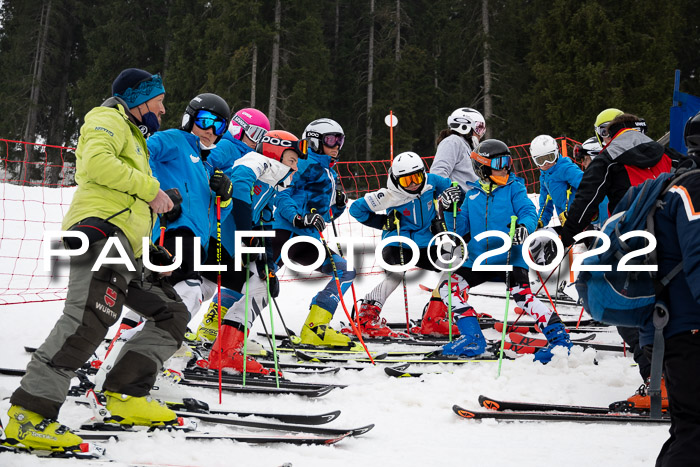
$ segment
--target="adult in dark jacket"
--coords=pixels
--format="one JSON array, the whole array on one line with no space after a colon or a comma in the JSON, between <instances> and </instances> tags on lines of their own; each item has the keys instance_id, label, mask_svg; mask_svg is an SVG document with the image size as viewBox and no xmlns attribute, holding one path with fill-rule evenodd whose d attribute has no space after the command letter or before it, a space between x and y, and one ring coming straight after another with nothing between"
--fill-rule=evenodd
<instances>
[{"instance_id":1,"label":"adult in dark jacket","mask_svg":"<svg viewBox=\"0 0 700 467\"><path fill-rule=\"evenodd\" d=\"M669 321L664 330L665 345L664 358L664 373L671 417L670 438L664 443L656 462L657 466L697 465L700 453L700 348L700 240L700 173L680 180L663 198L664 206L655 213L655 232L657 243L658 277L664 277L682 260L684 268L671 281L659 297L669 308ZM700 168L700 112L686 123L685 139L691 158ZM653 325L641 329L640 340L648 353L651 349L647 346L653 343Z\"/></svg>"},{"instance_id":2,"label":"adult in dark jacket","mask_svg":"<svg viewBox=\"0 0 700 467\"><path fill-rule=\"evenodd\" d=\"M650 178L656 178L659 174L671 171L673 159L678 159L678 154L668 150L642 133L636 124L643 119L630 114L621 114L613 119L607 127L599 131L612 136L610 141L593 161L584 173L575 198L569 209L566 222L563 227L561 236L563 245L568 248L574 241L573 237L584 230L593 221L597 218L598 206L607 195L609 202L609 211L613 211L626 192L631 186L635 186Z\"/></svg>"}]
</instances>

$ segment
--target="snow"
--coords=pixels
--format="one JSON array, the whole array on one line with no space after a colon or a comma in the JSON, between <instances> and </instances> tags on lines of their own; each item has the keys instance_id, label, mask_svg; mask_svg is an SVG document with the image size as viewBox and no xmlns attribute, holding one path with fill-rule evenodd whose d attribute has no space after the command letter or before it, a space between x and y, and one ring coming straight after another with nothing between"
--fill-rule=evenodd
<instances>
[{"instance_id":1,"label":"snow","mask_svg":"<svg viewBox=\"0 0 700 467\"><path fill-rule=\"evenodd\" d=\"M316 400L292 395L273 396L224 394L222 408L293 413L322 413L341 409L342 416L325 426L348 429L374 423L376 427L364 436L345 439L333 446L251 445L226 441L185 442L161 433L156 439L138 439L107 443L107 457L99 461L81 461L79 465L100 465L108 459L116 466L147 465L196 466L279 466L289 462L294 466L417 466L440 465L539 466L551 464L613 466L651 465L667 436L667 427L601 424L474 421L459 418L450 409L455 403L470 409L479 409L477 398L481 394L500 399L586 405L604 405L627 398L642 381L630 356L574 348L570 356L556 355L549 365L541 365L528 356L504 361L500 377L496 379L497 363L484 362L461 365L413 366L418 370L443 372L421 378L389 378L380 365L359 371L342 370L336 375L289 376L296 380L349 385ZM40 346L63 309L61 301L1 306L3 328L0 343L0 367L24 368L30 358L22 346ZM298 333L305 318L311 298L325 283L318 280L284 281L279 302L288 325ZM411 317L416 320L430 297L417 284L434 285L438 274L414 271L408 273L408 295ZM40 458L30 455L0 454L0 466L68 465L74 461ZM89 409L67 402L60 413L60 422L75 428L92 415ZM479 311L503 318L506 300L472 295L470 302ZM19 384L19 378L0 376L0 419L7 421L8 398ZM398 289L385 305L383 316L392 322L405 320L402 291ZM358 299L374 287L382 276L361 274L355 283ZM190 388L189 394L220 409L216 390ZM474 288L472 292L505 293L503 284L489 283ZM568 317L577 317L581 309L560 305L561 314ZM239 432L239 427L202 426L205 431ZM611 332L595 340L619 343L619 337ZM347 320L339 306L332 324ZM501 337L493 330L484 330L490 340ZM201 319L201 311L189 325L194 329ZM13 267L3 255L0 268ZM339 222L350 230L351 223L344 217ZM251 334L263 330L258 320ZM345 297L349 307L353 296L349 291ZM275 320L277 332L281 332L281 323Z\"/></svg>"}]
</instances>

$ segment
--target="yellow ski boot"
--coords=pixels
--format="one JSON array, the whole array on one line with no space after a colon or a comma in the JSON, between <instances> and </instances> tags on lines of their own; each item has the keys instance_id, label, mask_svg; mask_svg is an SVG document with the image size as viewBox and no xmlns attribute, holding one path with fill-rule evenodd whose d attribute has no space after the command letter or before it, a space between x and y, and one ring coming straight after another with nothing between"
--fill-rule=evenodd
<instances>
[{"instance_id":1,"label":"yellow ski boot","mask_svg":"<svg viewBox=\"0 0 700 467\"><path fill-rule=\"evenodd\" d=\"M111 391L103 391L107 399L106 408L111 414L110 418L105 420L105 422L127 425L152 426L159 426L178 425L178 417L173 411L163 404L150 397L139 397L116 393Z\"/></svg>"},{"instance_id":2,"label":"yellow ski boot","mask_svg":"<svg viewBox=\"0 0 700 467\"><path fill-rule=\"evenodd\" d=\"M212 302L209 307L198 328L196 334L198 340L202 341L215 342L218 332L218 305L216 302ZM228 310L228 308L221 306L221 319L223 320Z\"/></svg>"},{"instance_id":3,"label":"yellow ski boot","mask_svg":"<svg viewBox=\"0 0 700 467\"><path fill-rule=\"evenodd\" d=\"M332 314L326 310L316 305L312 306L300 333L301 344L317 346L340 347L350 346L351 342L350 337L336 331L328 325L332 318Z\"/></svg>"},{"instance_id":4,"label":"yellow ski boot","mask_svg":"<svg viewBox=\"0 0 700 467\"><path fill-rule=\"evenodd\" d=\"M6 437L4 444L11 446L20 445L33 450L64 452L71 451L81 452L82 438L73 433L69 428L53 420L14 404L8 411L9 421L4 431Z\"/></svg>"}]
</instances>

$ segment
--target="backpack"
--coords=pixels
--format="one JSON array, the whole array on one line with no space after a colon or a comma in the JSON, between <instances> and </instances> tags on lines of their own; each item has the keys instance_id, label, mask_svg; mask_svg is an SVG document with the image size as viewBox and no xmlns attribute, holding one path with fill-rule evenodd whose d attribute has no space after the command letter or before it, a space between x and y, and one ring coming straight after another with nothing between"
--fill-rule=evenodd
<instances>
[{"instance_id":1,"label":"backpack","mask_svg":"<svg viewBox=\"0 0 700 467\"><path fill-rule=\"evenodd\" d=\"M652 397L652 416L661 416L660 386L663 351L663 328L668 321L668 311L662 302L656 300L665 287L683 268L682 261L662 278L658 278L655 271L622 271L618 270L623 257L627 266L643 267L657 265L655 249L640 253L649 243L643 236L635 236L622 241L621 236L635 230L642 230L654 235L654 215L657 209L663 208L663 196L684 177L700 172L694 164L690 167L683 167L669 173L662 173L655 179L649 179L637 186L630 188L617 206L614 212L602 227L602 231L610 240L610 247L603 252L584 258L582 265L611 266L611 271L581 271L575 284L585 310L597 321L620 326L642 327L653 321L655 329L654 348L652 356L652 381L649 392ZM654 398L656 388L658 392L658 410L655 410ZM602 240L597 238L593 249L602 246Z\"/></svg>"}]
</instances>

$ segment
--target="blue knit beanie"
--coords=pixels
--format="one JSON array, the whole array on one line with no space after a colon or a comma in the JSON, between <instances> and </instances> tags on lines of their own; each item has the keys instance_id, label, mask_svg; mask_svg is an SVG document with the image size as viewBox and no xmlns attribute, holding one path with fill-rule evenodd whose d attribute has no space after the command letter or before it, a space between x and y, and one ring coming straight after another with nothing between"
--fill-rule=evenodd
<instances>
[{"instance_id":1,"label":"blue knit beanie","mask_svg":"<svg viewBox=\"0 0 700 467\"><path fill-rule=\"evenodd\" d=\"M145 70L134 68L130 68L122 71L112 84L112 90L113 96L118 97L125 101L128 107L133 108L165 92L160 74L153 75Z\"/></svg>"}]
</instances>

